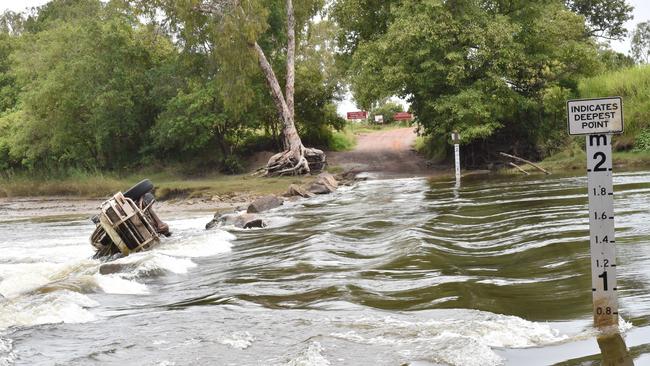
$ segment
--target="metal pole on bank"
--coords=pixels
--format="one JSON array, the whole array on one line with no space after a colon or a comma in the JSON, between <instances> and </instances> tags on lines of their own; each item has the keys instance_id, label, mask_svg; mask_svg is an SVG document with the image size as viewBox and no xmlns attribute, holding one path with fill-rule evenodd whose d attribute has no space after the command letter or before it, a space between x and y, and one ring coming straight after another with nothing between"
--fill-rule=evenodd
<instances>
[{"instance_id":1,"label":"metal pole on bank","mask_svg":"<svg viewBox=\"0 0 650 366\"><path fill-rule=\"evenodd\" d=\"M612 136L623 132L623 123L622 100L619 96L609 98L573 100L567 102L569 135L586 135L586 143L588 188L592 293L594 326L601 328L618 325L618 302L617 295L615 230L614 219L614 197L612 175Z\"/></svg>"}]
</instances>

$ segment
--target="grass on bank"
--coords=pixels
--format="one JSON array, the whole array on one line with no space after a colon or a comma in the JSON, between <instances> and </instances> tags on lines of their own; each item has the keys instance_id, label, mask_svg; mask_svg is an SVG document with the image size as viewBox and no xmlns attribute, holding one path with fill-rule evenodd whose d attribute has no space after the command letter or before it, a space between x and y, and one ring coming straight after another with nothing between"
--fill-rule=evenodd
<instances>
[{"instance_id":1,"label":"grass on bank","mask_svg":"<svg viewBox=\"0 0 650 366\"><path fill-rule=\"evenodd\" d=\"M215 195L226 196L241 194L254 194L259 195L284 193L290 184L304 184L311 181L314 177L276 177L272 178L258 177L253 177L247 174L239 175L217 175L195 178L182 176L172 173L165 172L151 173L144 172L122 177L96 173L83 175L79 173L73 177L61 178L36 178L28 176L15 176L11 178L0 178L0 197L57 196L71 196L91 198L106 197L118 191L124 191L142 179L149 177L156 187L156 197L161 200L180 198L190 198L211 197Z\"/></svg>"},{"instance_id":2,"label":"grass on bank","mask_svg":"<svg viewBox=\"0 0 650 366\"><path fill-rule=\"evenodd\" d=\"M618 96L622 97L625 126L624 136L629 137L632 143L642 133L650 128L650 65L639 65L613 72L610 72L593 77L581 80L578 87L579 93L581 98L600 98L606 96Z\"/></svg>"},{"instance_id":3,"label":"grass on bank","mask_svg":"<svg viewBox=\"0 0 650 366\"><path fill-rule=\"evenodd\" d=\"M329 146L332 151L348 151L353 149L356 145L356 136L348 126L339 131L333 131Z\"/></svg>"},{"instance_id":4,"label":"grass on bank","mask_svg":"<svg viewBox=\"0 0 650 366\"><path fill-rule=\"evenodd\" d=\"M586 168L586 154L582 147L577 143L573 143L567 148L547 158L540 163L542 167L550 171L577 170ZM650 167L650 151L613 151L613 161L614 167L625 168L646 168Z\"/></svg>"}]
</instances>

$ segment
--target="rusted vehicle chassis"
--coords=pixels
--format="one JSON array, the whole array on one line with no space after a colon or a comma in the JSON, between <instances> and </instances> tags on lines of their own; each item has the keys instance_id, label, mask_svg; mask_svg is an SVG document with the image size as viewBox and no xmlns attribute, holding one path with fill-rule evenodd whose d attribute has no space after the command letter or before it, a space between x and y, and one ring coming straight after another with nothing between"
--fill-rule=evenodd
<instances>
[{"instance_id":1,"label":"rusted vehicle chassis","mask_svg":"<svg viewBox=\"0 0 650 366\"><path fill-rule=\"evenodd\" d=\"M149 180L143 180L124 194L120 191L101 204L101 213L92 219L96 227L90 239L91 243L97 250L95 257L101 257L113 255L119 253L124 256L152 248L160 242L160 235L169 236L169 227L159 219L153 209L155 199L152 193L153 186Z\"/></svg>"}]
</instances>

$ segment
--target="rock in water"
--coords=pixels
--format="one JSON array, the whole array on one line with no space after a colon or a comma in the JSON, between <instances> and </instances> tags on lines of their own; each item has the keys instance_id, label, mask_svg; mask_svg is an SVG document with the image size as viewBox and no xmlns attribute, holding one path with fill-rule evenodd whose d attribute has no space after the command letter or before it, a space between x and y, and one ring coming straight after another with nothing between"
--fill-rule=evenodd
<instances>
[{"instance_id":1,"label":"rock in water","mask_svg":"<svg viewBox=\"0 0 650 366\"><path fill-rule=\"evenodd\" d=\"M243 213L239 214L235 213L228 213L216 217L206 225L206 229L210 229L218 225L231 226L239 228L263 228L267 226L267 223L261 218L257 215L248 213Z\"/></svg>"},{"instance_id":2,"label":"rock in water","mask_svg":"<svg viewBox=\"0 0 650 366\"><path fill-rule=\"evenodd\" d=\"M103 275L111 274L115 273L124 272L125 268L130 268L131 266L125 264L119 263L105 263L99 266L99 273Z\"/></svg>"},{"instance_id":3,"label":"rock in water","mask_svg":"<svg viewBox=\"0 0 650 366\"><path fill-rule=\"evenodd\" d=\"M263 220L258 218L258 219L251 220L246 222L243 227L244 229L257 228L263 228L267 226L267 225Z\"/></svg>"},{"instance_id":4,"label":"rock in water","mask_svg":"<svg viewBox=\"0 0 650 366\"><path fill-rule=\"evenodd\" d=\"M309 198L314 196L315 194L310 192L302 187L295 184L291 184L288 189L284 196L289 197L300 196L304 198Z\"/></svg>"},{"instance_id":5,"label":"rock in water","mask_svg":"<svg viewBox=\"0 0 650 366\"><path fill-rule=\"evenodd\" d=\"M216 212L212 220L206 224L205 229L208 230L213 228L217 226L220 222L220 217L224 215L223 214L219 212Z\"/></svg>"},{"instance_id":6,"label":"rock in water","mask_svg":"<svg viewBox=\"0 0 650 366\"><path fill-rule=\"evenodd\" d=\"M247 213L257 213L269 210L280 206L283 204L283 200L281 198L274 195L269 195L257 199L250 204L247 209Z\"/></svg>"},{"instance_id":7,"label":"rock in water","mask_svg":"<svg viewBox=\"0 0 650 366\"><path fill-rule=\"evenodd\" d=\"M330 185L335 188L338 188L338 182L335 177L332 174L325 172L319 174L317 178L317 182L322 181L326 182Z\"/></svg>"},{"instance_id":8,"label":"rock in water","mask_svg":"<svg viewBox=\"0 0 650 366\"><path fill-rule=\"evenodd\" d=\"M322 173L318 175L318 176L315 182L308 187L308 191L315 194L327 194L332 193L336 190L338 186L338 182L336 180L331 174L327 173Z\"/></svg>"}]
</instances>

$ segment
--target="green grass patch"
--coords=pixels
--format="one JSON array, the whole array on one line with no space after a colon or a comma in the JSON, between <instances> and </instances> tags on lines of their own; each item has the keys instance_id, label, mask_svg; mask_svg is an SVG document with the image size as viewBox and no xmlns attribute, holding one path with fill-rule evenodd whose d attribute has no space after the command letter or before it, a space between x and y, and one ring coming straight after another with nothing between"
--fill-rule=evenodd
<instances>
[{"instance_id":1,"label":"green grass patch","mask_svg":"<svg viewBox=\"0 0 650 366\"><path fill-rule=\"evenodd\" d=\"M586 154L581 145L575 142L565 149L551 156L540 163L542 167L548 170L556 172L564 170L577 170L586 168ZM632 168L645 168L650 167L650 151L623 151L623 152L613 152L613 162L615 167Z\"/></svg>"},{"instance_id":2,"label":"green grass patch","mask_svg":"<svg viewBox=\"0 0 650 366\"><path fill-rule=\"evenodd\" d=\"M586 155L582 147L579 143L574 141L566 148L542 161L539 165L544 168L551 171L584 169L586 162Z\"/></svg>"},{"instance_id":3,"label":"green grass patch","mask_svg":"<svg viewBox=\"0 0 650 366\"><path fill-rule=\"evenodd\" d=\"M356 143L356 138L354 133L347 127L340 131L333 131L329 144L330 150L335 151L346 151L351 150L355 147Z\"/></svg>"},{"instance_id":4,"label":"green grass patch","mask_svg":"<svg viewBox=\"0 0 650 366\"><path fill-rule=\"evenodd\" d=\"M447 156L447 142L444 138L431 136L418 136L415 141L414 145L414 149L419 153L435 164L443 162Z\"/></svg>"},{"instance_id":5,"label":"green grass patch","mask_svg":"<svg viewBox=\"0 0 650 366\"><path fill-rule=\"evenodd\" d=\"M312 181L314 177L254 177L246 174L242 175L216 175L197 178L186 177L166 172L151 173L141 172L122 177L103 174L91 174L84 176L80 176L61 178L51 178L23 176L5 177L0 178L0 197L57 196L71 196L91 198L106 197L118 191L125 191L140 180L146 178L150 178L156 187L156 194L159 199L211 197L215 195L232 195L240 193L261 195L270 194L282 194L291 183L302 184Z\"/></svg>"},{"instance_id":6,"label":"green grass patch","mask_svg":"<svg viewBox=\"0 0 650 366\"><path fill-rule=\"evenodd\" d=\"M69 196L92 197L100 197L117 191L127 189L138 181L122 180L104 175L93 175L91 176L79 176L64 178L48 178L23 176L8 178L0 178L0 196L7 197L42 196Z\"/></svg>"},{"instance_id":7,"label":"green grass patch","mask_svg":"<svg viewBox=\"0 0 650 366\"><path fill-rule=\"evenodd\" d=\"M583 79L579 84L578 88L581 98L598 98L610 96L620 96L623 100L623 109L625 125L624 136L628 137L630 143L640 143L639 139L645 133L650 133L650 65L644 65L642 66L636 66L615 72L603 74L595 77Z\"/></svg>"}]
</instances>

